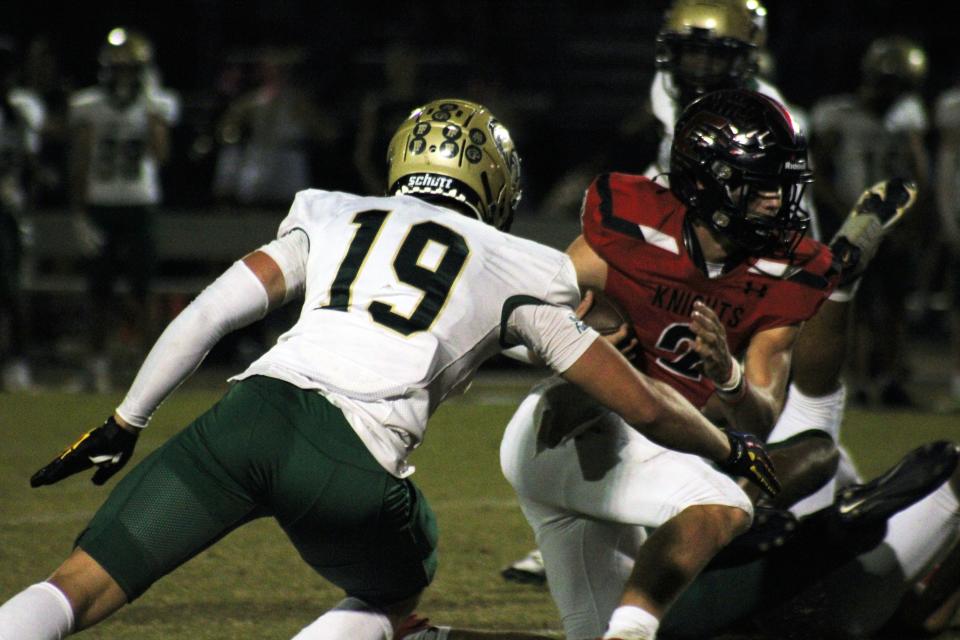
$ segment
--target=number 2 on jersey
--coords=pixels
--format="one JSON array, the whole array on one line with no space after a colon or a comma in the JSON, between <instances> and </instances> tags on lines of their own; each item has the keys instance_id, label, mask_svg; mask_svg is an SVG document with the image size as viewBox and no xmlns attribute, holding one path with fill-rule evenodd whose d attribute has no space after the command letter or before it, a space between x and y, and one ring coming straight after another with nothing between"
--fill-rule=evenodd
<instances>
[{"instance_id":1,"label":"number 2 on jersey","mask_svg":"<svg viewBox=\"0 0 960 640\"><path fill-rule=\"evenodd\" d=\"M691 348L696 339L696 335L687 323L674 323L665 328L658 339L656 347L672 354L677 354L675 358L671 360L661 357L657 357L656 364L680 376L697 381L701 380L702 376L700 369L701 357Z\"/></svg>"},{"instance_id":2,"label":"number 2 on jersey","mask_svg":"<svg viewBox=\"0 0 960 640\"><path fill-rule=\"evenodd\" d=\"M393 263L394 272L399 280L423 292L422 299L409 317L395 313L390 305L374 299L366 308L375 321L405 335L429 329L443 308L451 289L466 261L469 249L463 236L437 223L426 221L411 226L400 245ZM352 287L390 212L381 210L371 210L357 213L352 221L358 228L336 275L330 290L330 302L323 309L346 311L350 308ZM443 256L434 270L421 264L421 257L429 242L441 245L444 249Z\"/></svg>"}]
</instances>

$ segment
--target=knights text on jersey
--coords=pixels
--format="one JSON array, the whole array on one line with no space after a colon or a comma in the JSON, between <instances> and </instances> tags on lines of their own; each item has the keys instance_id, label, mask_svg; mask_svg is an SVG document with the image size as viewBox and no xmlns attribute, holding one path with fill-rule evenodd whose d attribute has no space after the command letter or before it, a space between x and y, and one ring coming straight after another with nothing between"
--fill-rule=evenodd
<instances>
[{"instance_id":1,"label":"knights text on jersey","mask_svg":"<svg viewBox=\"0 0 960 640\"><path fill-rule=\"evenodd\" d=\"M430 413L448 396L463 390L481 363L501 351L501 327L511 312L510 299L536 300L572 308L580 297L571 260L562 252L500 231L482 222L409 196L367 197L308 189L297 194L289 214L280 225L278 236L300 232L308 237L304 301L298 322L240 376L265 375L282 379L303 388L318 389L347 414L347 419L381 463L396 475L406 475L405 456L420 442Z\"/></svg>"},{"instance_id":2,"label":"knights text on jersey","mask_svg":"<svg viewBox=\"0 0 960 640\"><path fill-rule=\"evenodd\" d=\"M699 372L699 356L691 350L694 336L689 324L694 302L701 301L713 308L725 328L731 353L743 354L754 334L764 330L800 323L812 316L834 288L835 279L829 275L832 257L827 247L809 239L803 239L792 261L752 258L712 280L697 267L684 241L685 206L668 190L644 177L616 173L600 175L587 190L582 215L583 234L587 242L609 266L606 290L630 314L642 351L642 369L650 375L668 382L701 408L714 390L713 383Z\"/></svg>"}]
</instances>

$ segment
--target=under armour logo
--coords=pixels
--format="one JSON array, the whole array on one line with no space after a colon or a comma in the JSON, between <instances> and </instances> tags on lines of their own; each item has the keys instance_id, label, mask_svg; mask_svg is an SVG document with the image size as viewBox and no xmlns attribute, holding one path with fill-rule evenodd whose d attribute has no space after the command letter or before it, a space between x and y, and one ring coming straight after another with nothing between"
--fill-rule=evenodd
<instances>
[{"instance_id":1,"label":"under armour logo","mask_svg":"<svg viewBox=\"0 0 960 640\"><path fill-rule=\"evenodd\" d=\"M746 295L755 294L760 298L762 298L766 295L768 288L767 284L762 285L758 288L754 288L752 281L747 281L746 285L744 288L744 292Z\"/></svg>"}]
</instances>

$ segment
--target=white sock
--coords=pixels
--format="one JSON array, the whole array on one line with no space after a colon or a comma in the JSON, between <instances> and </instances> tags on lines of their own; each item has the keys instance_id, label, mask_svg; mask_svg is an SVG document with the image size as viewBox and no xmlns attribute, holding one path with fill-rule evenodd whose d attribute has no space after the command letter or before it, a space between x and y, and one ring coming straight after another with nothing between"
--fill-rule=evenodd
<instances>
[{"instance_id":1,"label":"white sock","mask_svg":"<svg viewBox=\"0 0 960 640\"><path fill-rule=\"evenodd\" d=\"M881 544L839 568L825 580L827 609L822 613L830 619L831 631L842 632L842 637L872 637L892 615L905 592L947 554L960 535L960 502L947 481L941 487L923 499L891 517L888 522L887 534Z\"/></svg>"},{"instance_id":2,"label":"white sock","mask_svg":"<svg viewBox=\"0 0 960 640\"><path fill-rule=\"evenodd\" d=\"M834 477L838 491L852 484L860 484L864 482L863 478L852 459L847 449L842 445L838 445L838 449L840 454L840 458L837 471Z\"/></svg>"},{"instance_id":3,"label":"white sock","mask_svg":"<svg viewBox=\"0 0 960 640\"><path fill-rule=\"evenodd\" d=\"M299 632L292 640L337 640L341 639L360 640L392 640L394 631L388 617L382 612L361 600L356 598L348 597Z\"/></svg>"},{"instance_id":4,"label":"white sock","mask_svg":"<svg viewBox=\"0 0 960 640\"><path fill-rule=\"evenodd\" d=\"M858 277L851 283L839 286L828 296L828 299L835 302L840 302L844 303L849 302L854 298L859 288L860 284L862 278Z\"/></svg>"},{"instance_id":5,"label":"white sock","mask_svg":"<svg viewBox=\"0 0 960 640\"><path fill-rule=\"evenodd\" d=\"M795 384L790 383L785 406L777 422L768 439L769 442L778 442L809 429L819 429L831 435L835 442L839 441L839 432L842 421L846 395L845 385L841 384L837 390L824 396L810 396L803 393Z\"/></svg>"},{"instance_id":6,"label":"white sock","mask_svg":"<svg viewBox=\"0 0 960 640\"><path fill-rule=\"evenodd\" d=\"M803 393L796 385L791 383L784 408L773 430L768 438L769 442L779 442L809 429L817 429L828 433L835 443L839 443L839 433L845 405L846 389L842 384L837 390L824 396L810 396ZM789 510L799 517L816 511L833 503L837 485L836 475L821 489L794 504ZM851 470L855 473L848 455L844 455Z\"/></svg>"},{"instance_id":7,"label":"white sock","mask_svg":"<svg viewBox=\"0 0 960 640\"><path fill-rule=\"evenodd\" d=\"M443 626L431 626L423 630L404 636L405 640L447 640L451 631L451 627Z\"/></svg>"},{"instance_id":8,"label":"white sock","mask_svg":"<svg viewBox=\"0 0 960 640\"><path fill-rule=\"evenodd\" d=\"M931 494L923 499L891 517L888 523L888 529L883 543L893 550L900 568L909 582L918 578L927 571L949 551L960 536L960 502L948 480Z\"/></svg>"},{"instance_id":9,"label":"white sock","mask_svg":"<svg viewBox=\"0 0 960 640\"><path fill-rule=\"evenodd\" d=\"M72 633L74 622L73 610L66 596L55 586L48 582L41 582L27 588L14 596L0 607L0 640L59 640Z\"/></svg>"},{"instance_id":10,"label":"white sock","mask_svg":"<svg viewBox=\"0 0 960 640\"><path fill-rule=\"evenodd\" d=\"M639 607L633 606L620 606L612 613L604 638L618 638L622 640L654 640L659 626L659 620L649 612Z\"/></svg>"}]
</instances>

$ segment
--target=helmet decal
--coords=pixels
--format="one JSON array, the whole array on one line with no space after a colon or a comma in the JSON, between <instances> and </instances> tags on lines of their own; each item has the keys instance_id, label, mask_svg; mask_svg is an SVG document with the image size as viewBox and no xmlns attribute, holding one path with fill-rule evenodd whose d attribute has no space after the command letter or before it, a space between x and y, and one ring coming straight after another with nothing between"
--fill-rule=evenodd
<instances>
[{"instance_id":1,"label":"helmet decal","mask_svg":"<svg viewBox=\"0 0 960 640\"><path fill-rule=\"evenodd\" d=\"M433 200L453 202L463 205L479 219L501 229L508 227L520 198L520 161L508 130L483 106L466 100L445 99L432 102L415 109L396 131L388 149L388 193L411 194Z\"/></svg>"},{"instance_id":2,"label":"helmet decal","mask_svg":"<svg viewBox=\"0 0 960 640\"><path fill-rule=\"evenodd\" d=\"M690 104L678 120L671 152L670 182L672 190L698 219L742 249L754 255L789 255L805 232L810 220L799 204L805 187L813 179L807 160L806 142L786 108L778 102L760 93L743 89L734 89L709 93ZM774 191L780 200L778 209L768 214L752 213L749 208L750 200Z\"/></svg>"}]
</instances>

